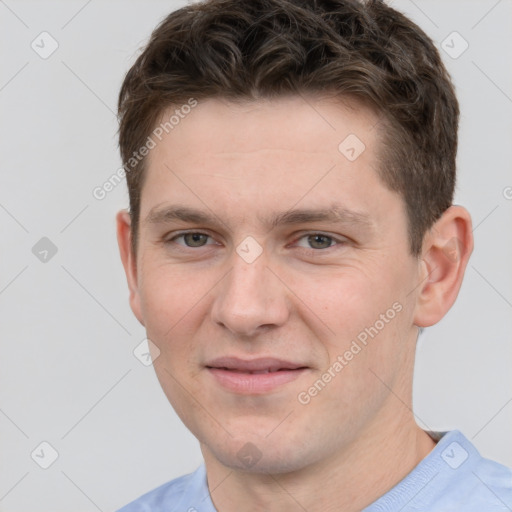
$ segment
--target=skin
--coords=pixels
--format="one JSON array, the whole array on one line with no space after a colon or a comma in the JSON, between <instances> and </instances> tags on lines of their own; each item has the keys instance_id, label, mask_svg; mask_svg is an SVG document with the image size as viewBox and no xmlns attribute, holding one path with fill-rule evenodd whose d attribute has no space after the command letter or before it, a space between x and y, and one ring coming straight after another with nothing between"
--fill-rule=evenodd
<instances>
[{"instance_id":1,"label":"skin","mask_svg":"<svg viewBox=\"0 0 512 512\"><path fill-rule=\"evenodd\" d=\"M204 100L150 152L143 186L137 254L130 252L130 215L124 210L117 215L118 242L129 285L131 308L160 352L153 364L163 390L182 421L199 440L207 468L208 484L215 507L220 511L358 511L373 502L404 477L436 444L416 423L412 411L412 379L418 327L432 326L443 317L455 301L473 245L469 212L458 206L451 206L425 236L421 257L411 257L403 198L386 187L378 176L378 117L365 107L324 98L291 96L238 104L218 99ZM224 389L204 366L210 359L227 355L243 358L272 357L299 362L308 367L298 378L267 393L241 394ZM352 341L398 302L402 309L305 405L296 397L311 387L351 346ZM297 219L299 223L269 225L269 219L292 210L337 209L359 212L366 221ZM179 205L212 215L212 221L163 220L160 211ZM349 134L356 134L367 148L351 162L337 148ZM249 264L235 250L248 235L257 241L263 253ZM237 455L245 445L258 461L251 466ZM207 237L177 237L183 231L204 233ZM455 238L459 240L455 252L446 251ZM195 240L207 245L186 246ZM317 232L325 237L307 238Z\"/></svg>"}]
</instances>

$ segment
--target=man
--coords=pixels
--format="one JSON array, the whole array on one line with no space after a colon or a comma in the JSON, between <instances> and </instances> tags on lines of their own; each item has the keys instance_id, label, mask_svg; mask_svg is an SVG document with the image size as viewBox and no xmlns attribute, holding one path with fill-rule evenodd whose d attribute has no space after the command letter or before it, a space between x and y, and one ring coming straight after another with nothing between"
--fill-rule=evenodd
<instances>
[{"instance_id":1,"label":"man","mask_svg":"<svg viewBox=\"0 0 512 512\"><path fill-rule=\"evenodd\" d=\"M459 108L450 79L431 40L412 22L380 1L246 0L212 0L178 9L162 22L125 79L120 95L120 145L130 193L130 210L117 215L118 242L129 285L131 309L147 331L158 380L176 412L199 441L205 462L196 472L163 485L129 505L121 511L340 511L512 511L512 472L482 457L460 432L428 433L417 426L412 411L412 378L418 330L439 322L455 301L473 245L470 214L453 202Z\"/></svg>"}]
</instances>

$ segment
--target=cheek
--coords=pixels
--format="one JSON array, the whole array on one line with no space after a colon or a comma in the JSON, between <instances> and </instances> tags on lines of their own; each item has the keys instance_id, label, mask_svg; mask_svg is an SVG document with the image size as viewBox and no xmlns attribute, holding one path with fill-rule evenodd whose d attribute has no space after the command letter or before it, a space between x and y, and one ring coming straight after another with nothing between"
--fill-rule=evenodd
<instances>
[{"instance_id":1,"label":"cheek","mask_svg":"<svg viewBox=\"0 0 512 512\"><path fill-rule=\"evenodd\" d=\"M307 298L304 302L310 307L310 311L304 309L304 313L309 315L308 323L315 322L318 326L317 335L322 341L331 364L341 356L343 360L345 377L335 379L344 386L366 387L377 380L371 370L386 379L398 367L408 351L413 309L411 304L412 294L408 295L411 287L407 267L381 262L381 264L367 265L363 268L353 267L333 275L303 283L297 294Z\"/></svg>"},{"instance_id":2,"label":"cheek","mask_svg":"<svg viewBox=\"0 0 512 512\"><path fill-rule=\"evenodd\" d=\"M211 281L203 274L200 279L188 272L184 272L174 265L163 265L149 265L143 269L140 291L141 295L141 308L149 338L154 340L161 350L167 350L171 344L175 350L180 350L178 341L189 340L193 333L195 327L204 315L209 299L209 293L213 288L215 281Z\"/></svg>"},{"instance_id":3,"label":"cheek","mask_svg":"<svg viewBox=\"0 0 512 512\"><path fill-rule=\"evenodd\" d=\"M335 275L327 275L323 278L317 278L309 280L297 280L296 294L310 310L312 317L316 315L330 332L332 338L345 339L349 336L354 336L379 320L381 314L385 314L402 295L399 283L395 282L385 282L377 270L373 275L354 269ZM392 310L389 316L394 316Z\"/></svg>"},{"instance_id":4,"label":"cheek","mask_svg":"<svg viewBox=\"0 0 512 512\"><path fill-rule=\"evenodd\" d=\"M141 270L141 295L144 311L147 315L162 316L170 319L182 316L209 290L202 273L200 278L192 271L185 269L181 266L148 260Z\"/></svg>"}]
</instances>

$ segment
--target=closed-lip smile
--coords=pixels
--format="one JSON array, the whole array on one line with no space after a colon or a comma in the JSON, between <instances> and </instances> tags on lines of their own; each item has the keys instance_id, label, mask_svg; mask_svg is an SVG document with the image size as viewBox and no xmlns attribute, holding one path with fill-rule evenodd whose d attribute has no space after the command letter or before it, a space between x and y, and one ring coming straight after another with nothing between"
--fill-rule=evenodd
<instances>
[{"instance_id":1,"label":"closed-lip smile","mask_svg":"<svg viewBox=\"0 0 512 512\"><path fill-rule=\"evenodd\" d=\"M294 380L310 368L304 364L271 357L263 357L250 359L228 356L214 359L208 362L205 366L219 384L233 392L245 394L261 394L266 393Z\"/></svg>"}]
</instances>

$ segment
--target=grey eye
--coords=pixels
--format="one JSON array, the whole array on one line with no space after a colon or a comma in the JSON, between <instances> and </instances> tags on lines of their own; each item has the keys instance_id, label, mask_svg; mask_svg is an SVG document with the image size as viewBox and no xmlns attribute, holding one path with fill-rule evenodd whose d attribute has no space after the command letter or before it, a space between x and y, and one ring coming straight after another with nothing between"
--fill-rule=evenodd
<instances>
[{"instance_id":1,"label":"grey eye","mask_svg":"<svg viewBox=\"0 0 512 512\"><path fill-rule=\"evenodd\" d=\"M333 244L333 238L326 235L320 234L315 234L307 236L307 241L311 248L316 249L324 249L329 247Z\"/></svg>"},{"instance_id":2,"label":"grey eye","mask_svg":"<svg viewBox=\"0 0 512 512\"><path fill-rule=\"evenodd\" d=\"M208 235L200 233L188 233L182 235L185 245L189 247L200 247L206 245L209 237Z\"/></svg>"}]
</instances>

